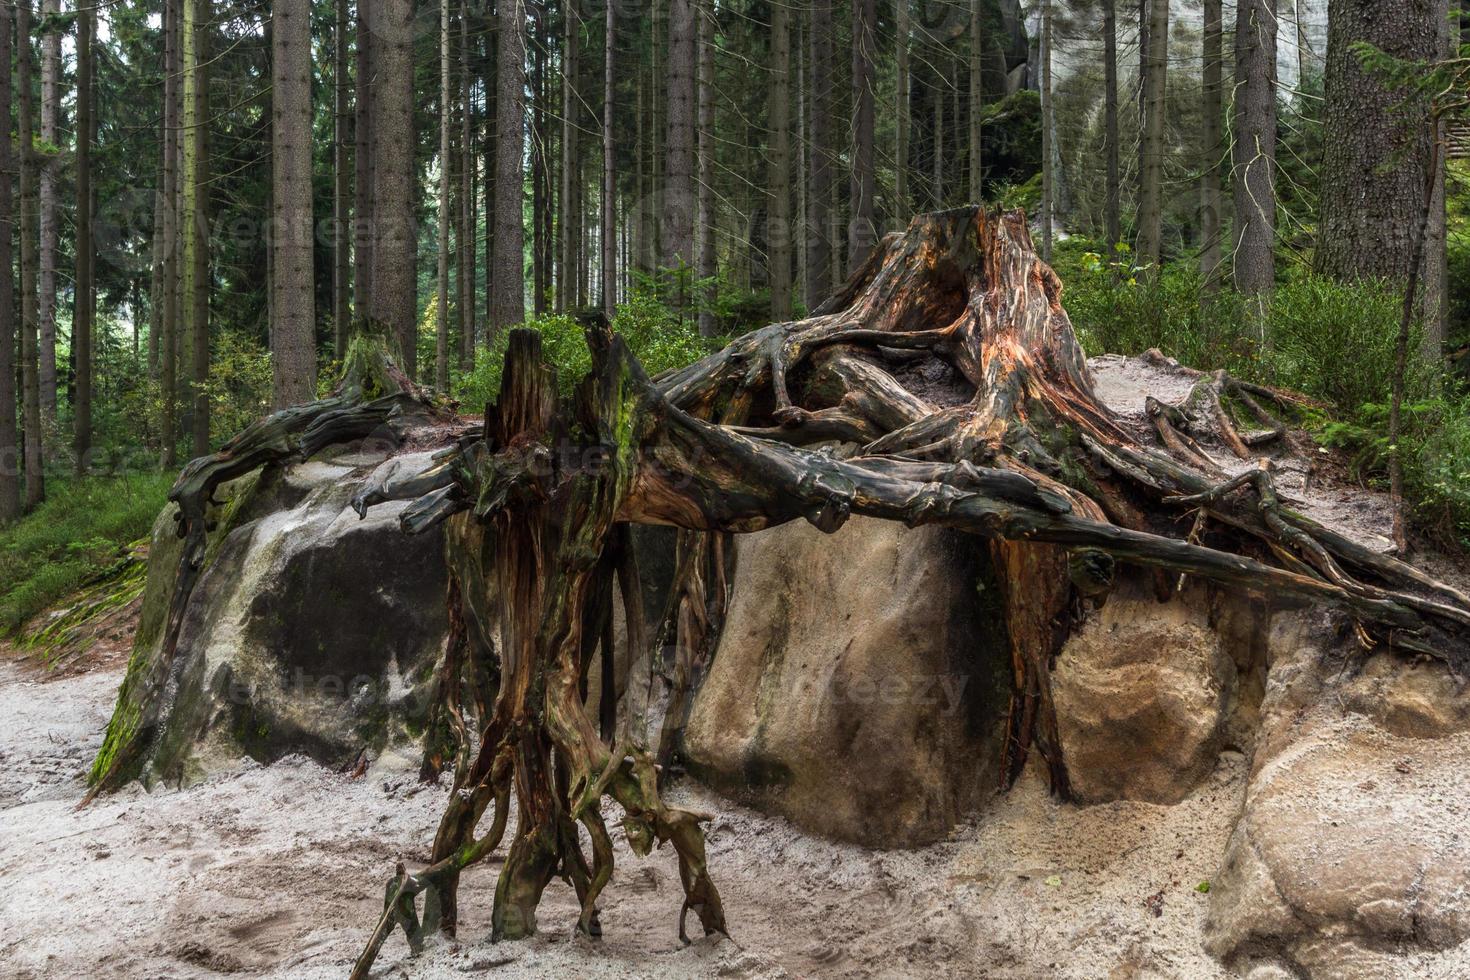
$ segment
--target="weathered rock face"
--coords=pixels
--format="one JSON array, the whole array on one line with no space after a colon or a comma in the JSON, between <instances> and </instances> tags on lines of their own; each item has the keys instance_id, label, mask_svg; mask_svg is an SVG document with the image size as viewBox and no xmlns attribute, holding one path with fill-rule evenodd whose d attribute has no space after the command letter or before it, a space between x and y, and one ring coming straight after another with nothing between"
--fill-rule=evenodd
<instances>
[{"instance_id":1,"label":"weathered rock face","mask_svg":"<svg viewBox=\"0 0 1470 980\"><path fill-rule=\"evenodd\" d=\"M441 534L407 537L397 526L403 503L375 506L361 522L348 505L353 493L379 465L423 466L428 453L383 462L382 454L337 456L249 476L226 487L219 530L212 535L208 561L185 611L170 690L173 696L140 775L146 781L191 779L244 752L266 763L291 752L305 752L326 765L340 766L418 735L426 716L428 696L447 630L446 573ZM148 585L133 658L157 657L179 552L170 505L155 524Z\"/></svg>"},{"instance_id":2,"label":"weathered rock face","mask_svg":"<svg viewBox=\"0 0 1470 980\"><path fill-rule=\"evenodd\" d=\"M1230 724L1253 704L1248 677L1242 702L1240 673L1248 674L1253 656L1249 624L1238 621L1250 612L1236 604L1224 610L1201 588L1191 588L1161 603L1139 577L1124 577L1107 600L1066 642L1056 661L1052 682L1062 744L1073 792L1079 801L1094 803L1122 800L1162 803L1178 803L1215 768L1221 749L1249 739L1249 725Z\"/></svg>"},{"instance_id":3,"label":"weathered rock face","mask_svg":"<svg viewBox=\"0 0 1470 980\"><path fill-rule=\"evenodd\" d=\"M995 608L983 592L985 569L981 542L935 528L909 530L892 523L856 517L833 536L800 522L739 538L733 598L716 655L693 709L684 743L693 774L720 789L743 795L818 833L879 846L907 846L941 837L996 781L997 734L1008 690L1009 658Z\"/></svg>"},{"instance_id":4,"label":"weathered rock face","mask_svg":"<svg viewBox=\"0 0 1470 980\"><path fill-rule=\"evenodd\" d=\"M1354 639L1321 617L1293 616L1279 618L1270 636L1271 669L1245 810L1232 836L1211 898L1205 938L1210 952L1242 970L1253 965L1317 977L1395 977L1428 974L1433 955L1470 939L1470 766L1470 699L1445 669L1436 664L1413 665L1381 653L1362 663Z\"/></svg>"}]
</instances>

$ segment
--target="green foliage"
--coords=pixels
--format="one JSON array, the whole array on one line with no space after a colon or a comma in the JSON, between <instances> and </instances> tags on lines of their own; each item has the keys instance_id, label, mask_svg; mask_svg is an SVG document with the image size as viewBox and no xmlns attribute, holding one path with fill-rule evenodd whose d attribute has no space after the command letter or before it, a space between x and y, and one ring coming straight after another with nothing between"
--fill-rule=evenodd
<instances>
[{"instance_id":1,"label":"green foliage","mask_svg":"<svg viewBox=\"0 0 1470 980\"><path fill-rule=\"evenodd\" d=\"M640 288L617 311L613 328L623 337L650 375L692 362L716 349L709 340L700 337L693 323L659 301L651 290ZM592 366L581 325L570 315L552 315L529 320L522 326L540 332L544 356L557 368L559 385L565 395ZM490 351L480 350L474 371L453 374L451 383L454 396L467 411L478 412L499 394L502 365L510 331L501 331Z\"/></svg>"},{"instance_id":2,"label":"green foliage","mask_svg":"<svg viewBox=\"0 0 1470 980\"><path fill-rule=\"evenodd\" d=\"M119 561L127 545L147 535L173 481L172 474L135 474L67 481L54 478L48 483L48 498L39 508L14 524L0 529L0 635L12 635L34 616Z\"/></svg>"},{"instance_id":3,"label":"green foliage","mask_svg":"<svg viewBox=\"0 0 1470 980\"><path fill-rule=\"evenodd\" d=\"M1281 284L1271 295L1262 327L1239 296L1229 289L1207 290L1191 264L1168 264L1154 280L1136 275L1123 251L1120 262L1106 262L1106 246L1074 238L1057 246L1056 267L1066 286L1062 300L1087 351L1137 354L1154 347L1194 367L1224 367L1239 377L1300 391L1331 406L1302 420L1328 445L1348 451L1358 478L1375 482L1385 477L1388 454L1388 409L1401 297L1390 283L1368 282L1345 284L1303 273ZM1407 380L1402 451L1406 490L1422 525L1446 538L1470 539L1470 396L1453 381L1437 382L1438 366L1420 363ZM1417 327L1410 349L1418 350Z\"/></svg>"}]
</instances>

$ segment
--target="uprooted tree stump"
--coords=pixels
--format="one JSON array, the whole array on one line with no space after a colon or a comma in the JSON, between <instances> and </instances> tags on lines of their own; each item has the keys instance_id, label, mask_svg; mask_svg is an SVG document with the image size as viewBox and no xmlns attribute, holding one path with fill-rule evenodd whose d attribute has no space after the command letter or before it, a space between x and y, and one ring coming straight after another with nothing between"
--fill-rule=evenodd
<instances>
[{"instance_id":1,"label":"uprooted tree stump","mask_svg":"<svg viewBox=\"0 0 1470 980\"><path fill-rule=\"evenodd\" d=\"M353 503L360 512L384 500L412 500L400 522L414 534L447 523L448 540L480 571L454 576L441 708L454 742L453 788L426 869L399 868L387 887L384 913L352 975L362 978L396 925L416 949L426 931L456 929L458 876L501 846L514 800L517 820L495 891L491 938L510 939L533 933L542 891L557 876L574 885L582 907L577 928L598 935L597 899L613 873L613 847L601 810L604 796L622 806L621 828L634 853L673 843L685 893L679 931L692 910L706 933L726 931L725 912L706 863L701 814L667 805L660 796L660 762L671 758L688 690L723 615L725 538L801 518L830 533L853 514L971 531L988 546L1001 586L1014 675L1004 769L1013 780L1034 747L1059 795L1069 790L1048 679L1052 660L1090 602L1107 596L1117 561L1153 568L1165 593L1186 574L1289 602L1327 604L1353 617L1363 643L1463 663L1470 654L1470 598L1404 563L1337 534L1287 507L1275 491L1269 461L1229 478L1200 446L1211 441L1245 458L1285 430L1278 420L1299 398L1217 374L1203 374L1185 404L1147 406L1160 446L1134 436L1097 400L1054 273L1034 253L1023 215L967 208L917 217L905 233L890 235L843 288L807 319L765 326L692 365L652 379L600 318L587 324L593 368L564 403L533 331L511 335L500 393L480 432L440 454L429 471L368 488ZM657 746L648 744L639 685L630 680L623 710L612 700L614 582L623 600L628 662L644 662L670 633L677 649L668 717ZM665 524L680 529L674 580L663 622L645 623L629 524ZM465 638L464 611L500 626L499 689L461 706L462 690L483 692L484 656ZM913 382L916 365L946 365L957 383L944 398ZM1242 434L1223 405L1239 403L1263 428ZM602 703L587 705L588 670L601 658Z\"/></svg>"},{"instance_id":2,"label":"uprooted tree stump","mask_svg":"<svg viewBox=\"0 0 1470 980\"><path fill-rule=\"evenodd\" d=\"M1051 661L1078 617L1081 600L1107 594L1116 559L1348 612L1365 642L1463 661L1470 636L1470 599L1409 566L1344 538L1282 505L1267 462L1228 480L1197 443L1209 437L1244 457L1285 430L1263 401L1289 409L1294 395L1205 374L1183 406L1148 406L1164 448L1142 445L1095 398L1082 351L1060 302L1061 283L1033 250L1023 217L970 208L918 217L905 234L890 236L843 289L807 319L756 330L702 361L652 380L602 323L588 326L593 367L569 405L557 406L535 333L515 333L506 356L503 394L487 413L485 434L410 486L374 488L362 502L415 498L401 520L418 532L451 516L483 526L499 588L465 601L497 604L503 635L501 690L476 738L452 704L460 741L454 788L427 870L394 877L383 917L355 972L363 976L396 921L415 945L427 925L453 930L457 876L500 844L514 794L518 823L496 890L491 937L510 938L532 932L541 891L558 874L571 880L581 901L580 929L596 931L596 899L612 873L612 848L599 811L603 795L620 803L629 844L643 854L654 839L674 843L689 909L708 932L725 931L724 912L705 863L700 816L664 805L636 705L612 732L605 704L600 732L585 704L586 677L597 650L611 664L608 599L615 574L629 597L637 575L620 528L629 523L669 524L685 531L673 594L695 636L681 636L671 715L681 702L678 682L707 644L709 581L721 538L802 518L831 533L853 513L967 530L987 539L1003 586L1015 685L1008 727L1008 771L1013 779L1033 745L1042 753L1056 793L1068 792L1048 678ZM901 384L894 374L916 357L942 358L974 388L969 401L941 408ZM1226 395L1240 400L1265 428L1242 435L1221 404ZM648 642L640 611L628 605L629 643ZM494 802L492 828L477 839L474 826ZM579 843L578 821L592 839L590 864ZM428 892L422 924L412 896ZM1207 523L1218 548L1199 545Z\"/></svg>"}]
</instances>

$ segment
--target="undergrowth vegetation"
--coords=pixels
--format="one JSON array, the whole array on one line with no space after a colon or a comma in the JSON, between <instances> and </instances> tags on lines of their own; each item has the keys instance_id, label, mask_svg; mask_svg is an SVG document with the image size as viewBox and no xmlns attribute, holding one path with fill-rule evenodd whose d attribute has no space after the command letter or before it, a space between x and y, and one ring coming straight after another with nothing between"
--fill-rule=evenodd
<instances>
[{"instance_id":1,"label":"undergrowth vegetation","mask_svg":"<svg viewBox=\"0 0 1470 980\"><path fill-rule=\"evenodd\" d=\"M1063 302L1088 353L1137 354L1154 347L1192 367L1225 368L1241 378L1300 391L1326 405L1298 419L1326 445L1346 451L1355 476L1365 483L1386 485L1389 401L1402 295L1388 284L1369 282L1345 285L1301 271L1285 278L1260 311L1228 288L1209 289L1189 262L1169 265L1154 280L1133 271L1124 250L1117 261L1107 262L1103 245L1075 237L1058 246L1054 262L1064 284ZM1406 490L1421 527L1444 544L1470 545L1470 392L1456 375L1418 360L1407 381L1402 445ZM1420 349L1416 334L1410 350Z\"/></svg>"},{"instance_id":2,"label":"undergrowth vegetation","mask_svg":"<svg viewBox=\"0 0 1470 980\"><path fill-rule=\"evenodd\" d=\"M0 529L0 636L12 636L37 614L128 559L128 545L147 535L173 481L173 474L141 473L73 480L51 479L46 500L22 521Z\"/></svg>"}]
</instances>

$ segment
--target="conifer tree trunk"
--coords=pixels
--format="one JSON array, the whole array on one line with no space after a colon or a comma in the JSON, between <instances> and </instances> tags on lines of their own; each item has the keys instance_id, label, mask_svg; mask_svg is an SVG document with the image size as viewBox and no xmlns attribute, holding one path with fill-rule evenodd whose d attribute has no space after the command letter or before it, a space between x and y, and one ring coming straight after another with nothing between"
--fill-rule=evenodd
<instances>
[{"instance_id":1,"label":"conifer tree trunk","mask_svg":"<svg viewBox=\"0 0 1470 980\"><path fill-rule=\"evenodd\" d=\"M604 63L602 120L602 151L600 225L599 233L600 247L601 306L606 316L611 320L616 304L617 280L616 166L613 131L615 98L615 57L617 37L615 4L606 3L604 14Z\"/></svg>"},{"instance_id":2,"label":"conifer tree trunk","mask_svg":"<svg viewBox=\"0 0 1470 980\"><path fill-rule=\"evenodd\" d=\"M38 242L37 162L34 147L34 53L29 39L32 33L31 0L20 0L16 9L17 85L19 89L18 152L21 253L21 303L22 328L20 351L21 360L25 485L25 509L29 511L43 501L45 494L43 463L43 431L39 381L37 288Z\"/></svg>"},{"instance_id":3,"label":"conifer tree trunk","mask_svg":"<svg viewBox=\"0 0 1470 980\"><path fill-rule=\"evenodd\" d=\"M1109 256L1116 256L1117 248L1122 239L1121 218L1121 192L1118 105L1118 78L1116 0L1102 0L1103 12L1104 72L1104 127L1105 159L1104 224Z\"/></svg>"},{"instance_id":4,"label":"conifer tree trunk","mask_svg":"<svg viewBox=\"0 0 1470 980\"><path fill-rule=\"evenodd\" d=\"M806 213L805 306L814 310L832 292L832 207L836 154L833 143L836 129L832 104L835 50L831 0L813 0L810 12L806 87L810 137L810 163L806 178ZM901 162L896 170L896 180L901 183L905 178ZM906 2L899 0L895 7L902 12Z\"/></svg>"},{"instance_id":5,"label":"conifer tree trunk","mask_svg":"<svg viewBox=\"0 0 1470 980\"><path fill-rule=\"evenodd\" d=\"M895 185L894 192L895 218L901 222L908 220L910 213L910 193L908 180L911 124L910 107L912 75L910 65L911 20L909 0L895 0Z\"/></svg>"},{"instance_id":6,"label":"conifer tree trunk","mask_svg":"<svg viewBox=\"0 0 1470 980\"><path fill-rule=\"evenodd\" d=\"M668 41L666 162L664 171L662 220L660 225L661 265L671 270L694 262L693 227L695 205L693 180L695 119L696 65L694 0L669 0Z\"/></svg>"},{"instance_id":7,"label":"conifer tree trunk","mask_svg":"<svg viewBox=\"0 0 1470 980\"><path fill-rule=\"evenodd\" d=\"M931 209L942 210L946 205L945 181L945 162L944 79L936 63L932 82L931 129L932 138L930 187L931 191Z\"/></svg>"},{"instance_id":8,"label":"conifer tree trunk","mask_svg":"<svg viewBox=\"0 0 1470 980\"><path fill-rule=\"evenodd\" d=\"M181 0L183 8L182 41L183 73L182 155L183 235L183 276L181 304L185 311L180 340L182 349L187 351L191 400L190 415L191 452L194 457L206 455L209 447L209 406L206 388L209 370L209 250L207 131L208 127L207 50L209 0Z\"/></svg>"},{"instance_id":9,"label":"conifer tree trunk","mask_svg":"<svg viewBox=\"0 0 1470 980\"><path fill-rule=\"evenodd\" d=\"M344 359L351 332L350 294L351 286L349 223L351 219L351 180L348 150L350 119L348 34L349 16L348 0L334 0L333 57L333 224L332 242L333 262L332 294L333 352L338 361Z\"/></svg>"},{"instance_id":10,"label":"conifer tree trunk","mask_svg":"<svg viewBox=\"0 0 1470 980\"><path fill-rule=\"evenodd\" d=\"M565 3L562 66L561 158L558 251L557 299L556 308L560 312L577 305L577 241L581 216L577 192L580 181L579 158L579 124L582 117L581 101L578 86L580 64L581 18L574 0Z\"/></svg>"},{"instance_id":11,"label":"conifer tree trunk","mask_svg":"<svg viewBox=\"0 0 1470 980\"><path fill-rule=\"evenodd\" d=\"M449 348L449 323L450 235L453 219L450 212L452 175L451 159L452 73L451 63L450 0L440 0L439 9L439 169L437 210L436 329L435 386L441 392L448 390Z\"/></svg>"},{"instance_id":12,"label":"conifer tree trunk","mask_svg":"<svg viewBox=\"0 0 1470 980\"><path fill-rule=\"evenodd\" d=\"M312 189L311 0L274 0L272 22L273 85L272 92L272 202L273 216L271 298L272 401L276 409L315 401L316 375L313 196Z\"/></svg>"},{"instance_id":13,"label":"conifer tree trunk","mask_svg":"<svg viewBox=\"0 0 1470 980\"><path fill-rule=\"evenodd\" d=\"M1042 193L1041 216L1042 242L1041 254L1043 261L1050 262L1052 258L1053 228L1055 217L1055 170L1053 158L1054 112L1052 100L1052 0L1042 0L1041 77L1042 141Z\"/></svg>"},{"instance_id":14,"label":"conifer tree trunk","mask_svg":"<svg viewBox=\"0 0 1470 980\"><path fill-rule=\"evenodd\" d=\"M402 354L401 366L410 378L418 378L416 303L416 240L414 214L413 11L413 0L382 0L371 5L371 86L368 94L370 115L372 196L371 278L368 287L367 321L373 329L393 339Z\"/></svg>"},{"instance_id":15,"label":"conifer tree trunk","mask_svg":"<svg viewBox=\"0 0 1470 980\"><path fill-rule=\"evenodd\" d=\"M1222 145L1221 126L1223 110L1222 83L1222 0L1204 0L1202 66L1201 187L1201 225L1200 272L1208 287L1216 285L1221 259L1220 239L1222 226L1221 167Z\"/></svg>"},{"instance_id":16,"label":"conifer tree trunk","mask_svg":"<svg viewBox=\"0 0 1470 980\"><path fill-rule=\"evenodd\" d=\"M876 13L874 0L852 0L852 51L853 149L850 183L850 206L847 261L849 274L862 266L877 241L875 213L876 180L874 152L874 68Z\"/></svg>"},{"instance_id":17,"label":"conifer tree trunk","mask_svg":"<svg viewBox=\"0 0 1470 980\"><path fill-rule=\"evenodd\" d=\"M982 121L983 99L983 0L970 0L969 59L969 127L968 138L969 174L968 197L970 203L980 203L983 199L982 181L983 175Z\"/></svg>"},{"instance_id":18,"label":"conifer tree trunk","mask_svg":"<svg viewBox=\"0 0 1470 980\"><path fill-rule=\"evenodd\" d=\"M1237 9L1235 98L1236 110L1235 142L1233 150L1235 231L1234 280L1237 291L1252 296L1269 292L1275 282L1274 258L1276 202L1274 183L1276 136L1275 92L1276 84L1276 0L1239 0ZM1259 328L1266 329L1262 318Z\"/></svg>"},{"instance_id":19,"label":"conifer tree trunk","mask_svg":"<svg viewBox=\"0 0 1470 980\"><path fill-rule=\"evenodd\" d=\"M159 380L162 406L160 423L161 467L171 469L177 465L178 418L177 405L181 291L180 230L181 66L181 4L188 0L165 0L163 15L164 40L162 201L164 229Z\"/></svg>"},{"instance_id":20,"label":"conifer tree trunk","mask_svg":"<svg viewBox=\"0 0 1470 980\"><path fill-rule=\"evenodd\" d=\"M494 210L494 231L489 328L492 340L501 330L524 321L524 230L522 217L524 168L523 147L525 120L525 0L501 0L497 6L498 31L497 84L496 181Z\"/></svg>"},{"instance_id":21,"label":"conifer tree trunk","mask_svg":"<svg viewBox=\"0 0 1470 980\"><path fill-rule=\"evenodd\" d=\"M700 0L698 11L699 76L698 81L698 177L696 230L697 276L708 283L700 299L698 325L701 336L710 337L716 335L718 327L714 306L718 299L717 264L715 225L717 219L715 192L716 133L715 102L715 13L713 0Z\"/></svg>"},{"instance_id":22,"label":"conifer tree trunk","mask_svg":"<svg viewBox=\"0 0 1470 980\"><path fill-rule=\"evenodd\" d=\"M1427 111L1421 106L1405 106L1402 95L1362 66L1351 45L1362 40L1399 59L1423 61L1441 58L1448 24L1443 0L1330 0L1324 89L1325 103L1321 192L1321 219L1315 254L1316 271L1343 282L1376 277L1403 282L1408 278L1413 252L1413 230L1424 208L1424 169L1430 156L1432 138ZM1443 205L1433 201L1422 275L1424 298L1432 309L1425 338L1426 355L1439 348ZM1436 195L1441 195L1442 179L1436 179ZM1438 356L1426 356L1431 364Z\"/></svg>"},{"instance_id":23,"label":"conifer tree trunk","mask_svg":"<svg viewBox=\"0 0 1470 980\"><path fill-rule=\"evenodd\" d=\"M783 2L771 6L771 77L768 125L770 132L767 239L771 310L771 319L777 322L790 319L792 311L791 296L791 165L790 142L790 77L791 61L789 8Z\"/></svg>"},{"instance_id":24,"label":"conifer tree trunk","mask_svg":"<svg viewBox=\"0 0 1470 980\"><path fill-rule=\"evenodd\" d=\"M469 0L461 0L459 41L460 141L459 153L460 201L456 243L458 256L457 281L459 301L459 367L466 372L474 368L476 357L477 307L476 290L477 220L476 197L476 155L474 149L475 127L471 65L471 6Z\"/></svg>"},{"instance_id":25,"label":"conifer tree trunk","mask_svg":"<svg viewBox=\"0 0 1470 980\"><path fill-rule=\"evenodd\" d=\"M527 7L532 13L525 27L528 49L531 59L529 115L532 198L532 311L535 316L544 315L550 277L548 222L551 216L549 135L547 121L546 53L544 44L529 45L531 25L544 25L546 13L545 0L528 0Z\"/></svg>"},{"instance_id":26,"label":"conifer tree trunk","mask_svg":"<svg viewBox=\"0 0 1470 980\"><path fill-rule=\"evenodd\" d=\"M93 183L91 147L95 137L95 103L93 43L95 31L95 9L85 6L78 11L77 32L76 221L75 243L76 269L72 331L72 345L75 368L74 437L75 471L78 476L84 476L89 470L92 436L93 347L95 310L95 248L93 232Z\"/></svg>"},{"instance_id":27,"label":"conifer tree trunk","mask_svg":"<svg viewBox=\"0 0 1470 980\"><path fill-rule=\"evenodd\" d=\"M38 311L39 321L39 364L40 394L43 417L51 423L55 422L57 414L57 340L56 317L59 237L57 175L60 159L49 154L39 170L39 210L40 234ZM53 17L61 10L59 0L42 0L40 10L48 28L42 39L41 75L40 138L48 148L61 146L59 121L61 92L61 34Z\"/></svg>"},{"instance_id":28,"label":"conifer tree trunk","mask_svg":"<svg viewBox=\"0 0 1470 980\"><path fill-rule=\"evenodd\" d=\"M20 517L20 453L17 412L16 371L17 321L16 314L13 243L16 230L15 223L13 174L16 168L12 117L13 7L0 7L0 525Z\"/></svg>"},{"instance_id":29,"label":"conifer tree trunk","mask_svg":"<svg viewBox=\"0 0 1470 980\"><path fill-rule=\"evenodd\" d=\"M372 21L376 0L356 0L354 79L354 192L353 215L353 283L354 325L362 325L371 311L370 292L372 278L373 216L373 196L374 190L372 125L374 114L372 103L374 65L372 60L375 48Z\"/></svg>"},{"instance_id":30,"label":"conifer tree trunk","mask_svg":"<svg viewBox=\"0 0 1470 980\"><path fill-rule=\"evenodd\" d=\"M1143 49L1142 106L1143 110L1140 161L1137 258L1151 276L1157 274L1161 251L1165 97L1167 65L1169 0L1148 0L1148 27Z\"/></svg>"}]
</instances>

